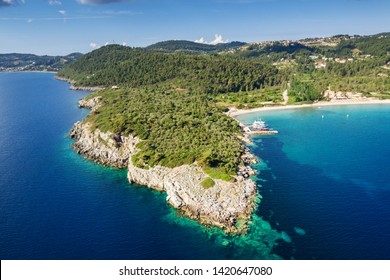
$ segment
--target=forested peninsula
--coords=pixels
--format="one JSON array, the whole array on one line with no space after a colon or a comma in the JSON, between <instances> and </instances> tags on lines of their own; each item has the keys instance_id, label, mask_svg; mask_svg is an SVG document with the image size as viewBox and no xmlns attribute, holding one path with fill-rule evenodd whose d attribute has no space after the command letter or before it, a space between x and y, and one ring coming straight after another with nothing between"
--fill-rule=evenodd
<instances>
[{"instance_id":1,"label":"forested peninsula","mask_svg":"<svg viewBox=\"0 0 390 280\"><path fill-rule=\"evenodd\" d=\"M241 63L235 58L162 53L140 49L135 49L119 46L108 46L86 55L60 72L59 76L78 81L74 86L99 86L107 88L94 93L83 100L79 105L93 109L83 122L76 124L71 133L76 140L74 146L79 152L100 163L121 167L128 167L129 181L167 192L169 203L191 217L198 219L203 223L222 227L231 232L242 232L255 206L256 189L254 182L242 176L237 176L237 168L246 168L243 159L245 148L240 139L241 133L238 123L224 114L224 109L215 105L206 92L227 92L238 91L244 88L259 88L264 85L276 83L277 68L263 64L247 62Z\"/></svg>"},{"instance_id":2,"label":"forested peninsula","mask_svg":"<svg viewBox=\"0 0 390 280\"><path fill-rule=\"evenodd\" d=\"M226 115L228 108L251 108L269 105L312 103L329 98L330 89L336 92L356 91L365 96L380 98L390 98L389 66L390 38L387 33L363 37L342 35L326 38L305 39L298 42L284 41L247 44L234 44L230 47L208 48L180 41L170 41L147 48L133 48L116 45L108 45L85 55L75 62L68 64L58 73L58 77L71 81L76 88L91 87L102 88L79 102L79 106L92 109L90 114L82 121L75 124L70 134L75 139L74 146L77 151L92 160L105 165L128 169L128 181L167 192L167 202L187 216L198 220L203 224L221 227L228 232L244 233L259 196L254 181L248 178L254 174L249 165L256 160L243 143L241 130L237 121Z\"/></svg>"}]
</instances>

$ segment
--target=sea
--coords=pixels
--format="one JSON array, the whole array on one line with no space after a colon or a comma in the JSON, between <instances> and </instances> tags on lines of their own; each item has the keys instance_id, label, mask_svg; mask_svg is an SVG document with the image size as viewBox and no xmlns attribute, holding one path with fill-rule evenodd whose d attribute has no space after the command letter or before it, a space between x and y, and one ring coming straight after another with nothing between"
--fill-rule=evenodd
<instances>
[{"instance_id":1,"label":"sea","mask_svg":"<svg viewBox=\"0 0 390 280\"><path fill-rule=\"evenodd\" d=\"M245 236L230 235L217 228L203 226L183 216L166 204L166 194L127 182L126 171L103 167L85 159L74 151L68 134L73 124L86 116L89 110L77 108L77 101L89 93L69 90L69 84L56 80L54 73L0 73L0 259L88 259L92 260L125 259L133 260L200 259L390 259L390 105L380 105L320 107L257 113L240 116L240 120L249 124L260 118L279 132L277 136L253 137L252 151L259 159L259 163L253 166L258 172L252 179L257 181L259 189L258 205Z\"/></svg>"}]
</instances>

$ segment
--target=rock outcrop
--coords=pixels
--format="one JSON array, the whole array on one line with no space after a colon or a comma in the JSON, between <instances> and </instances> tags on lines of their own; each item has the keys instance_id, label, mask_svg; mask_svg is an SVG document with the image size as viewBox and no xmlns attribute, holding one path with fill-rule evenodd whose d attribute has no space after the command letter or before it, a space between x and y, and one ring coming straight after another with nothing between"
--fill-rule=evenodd
<instances>
[{"instance_id":1,"label":"rock outcrop","mask_svg":"<svg viewBox=\"0 0 390 280\"><path fill-rule=\"evenodd\" d=\"M102 106L101 101L101 97L99 96L94 97L89 99L83 99L79 100L78 105L79 108L86 108L91 110L91 112L95 112L98 108Z\"/></svg>"},{"instance_id":2,"label":"rock outcrop","mask_svg":"<svg viewBox=\"0 0 390 280\"><path fill-rule=\"evenodd\" d=\"M87 122L78 122L74 124L69 136L75 139L73 146L78 153L82 154L87 158L105 166L113 166L119 168L123 168L127 167L130 157L135 151L135 146L140 140L137 138L131 136L127 137L122 136L109 132L104 133L97 129L93 130L91 124Z\"/></svg>"},{"instance_id":3,"label":"rock outcrop","mask_svg":"<svg viewBox=\"0 0 390 280\"><path fill-rule=\"evenodd\" d=\"M148 169L144 169L136 167L129 160L128 173L128 178L130 182L134 182L141 185L145 185L156 190L165 191L167 194L167 202L174 207L181 210L185 215L198 220L203 224L219 226L233 232L238 232L244 230L244 228L237 228L240 221L246 221L250 218L254 205L253 200L256 193L256 188L255 183L251 180L242 180L235 182L228 182L221 180L213 179L215 183L214 187L206 188L202 187L201 182L208 177L201 168L195 165L185 165L174 168L169 168L158 166Z\"/></svg>"},{"instance_id":4,"label":"rock outcrop","mask_svg":"<svg viewBox=\"0 0 390 280\"><path fill-rule=\"evenodd\" d=\"M103 132L98 129L94 129L89 122L84 121L75 123L69 135L75 139L73 146L80 154L100 164L122 168L128 167L128 181L167 193L167 202L187 216L197 220L203 224L221 227L228 232L241 233L245 231L247 223L255 206L256 186L255 182L238 175L235 182L227 182L222 180L214 179L214 186L205 189L200 183L209 176L197 164L179 166L175 168L169 168L161 166L150 167L145 169L134 166L131 160L131 156L138 152L135 145L141 141L138 137L117 135L111 132ZM99 104L99 97L92 99L80 101L79 105L94 110Z\"/></svg>"}]
</instances>

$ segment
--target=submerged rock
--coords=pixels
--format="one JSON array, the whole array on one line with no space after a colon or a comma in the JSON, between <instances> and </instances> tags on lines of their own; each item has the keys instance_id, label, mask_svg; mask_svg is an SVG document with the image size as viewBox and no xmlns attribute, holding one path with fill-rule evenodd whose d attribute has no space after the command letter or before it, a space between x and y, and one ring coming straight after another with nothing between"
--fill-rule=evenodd
<instances>
[{"instance_id":1,"label":"submerged rock","mask_svg":"<svg viewBox=\"0 0 390 280\"><path fill-rule=\"evenodd\" d=\"M298 227L294 227L294 231L299 235L303 235L302 236L306 234L306 231L303 229Z\"/></svg>"},{"instance_id":2,"label":"submerged rock","mask_svg":"<svg viewBox=\"0 0 390 280\"><path fill-rule=\"evenodd\" d=\"M290 243L292 242L291 237L286 233L288 232L282 231L281 233L281 237L286 243Z\"/></svg>"}]
</instances>

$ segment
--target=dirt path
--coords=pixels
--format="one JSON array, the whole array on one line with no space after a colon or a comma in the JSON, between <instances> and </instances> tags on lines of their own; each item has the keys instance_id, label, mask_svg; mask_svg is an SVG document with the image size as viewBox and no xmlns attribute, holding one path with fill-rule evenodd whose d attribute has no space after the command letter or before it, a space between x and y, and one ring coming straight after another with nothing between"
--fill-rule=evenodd
<instances>
[{"instance_id":1,"label":"dirt path","mask_svg":"<svg viewBox=\"0 0 390 280\"><path fill-rule=\"evenodd\" d=\"M288 94L288 90L286 89L283 93L283 101L284 99L283 105L287 105L289 99Z\"/></svg>"}]
</instances>

